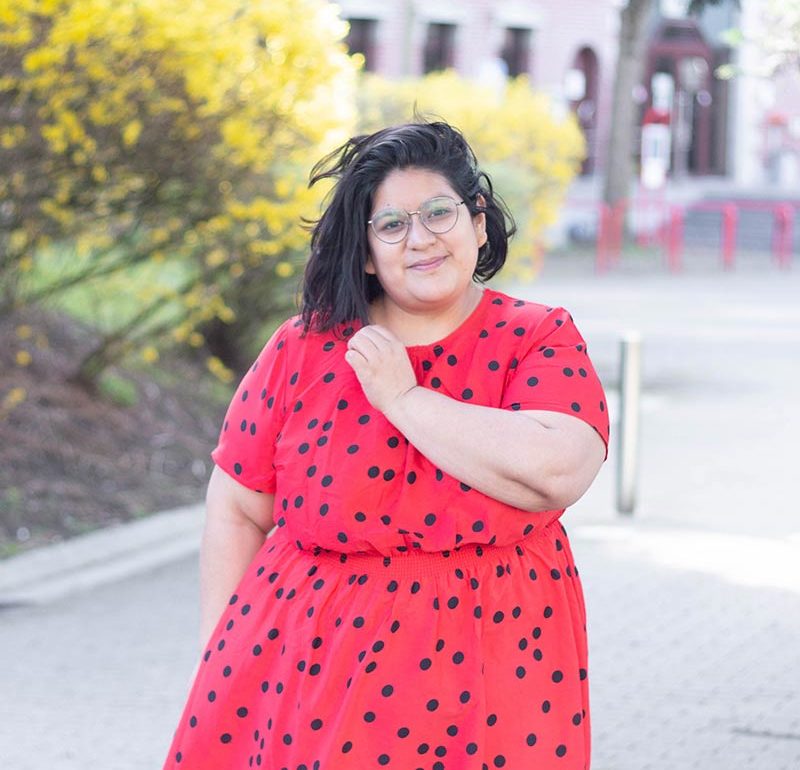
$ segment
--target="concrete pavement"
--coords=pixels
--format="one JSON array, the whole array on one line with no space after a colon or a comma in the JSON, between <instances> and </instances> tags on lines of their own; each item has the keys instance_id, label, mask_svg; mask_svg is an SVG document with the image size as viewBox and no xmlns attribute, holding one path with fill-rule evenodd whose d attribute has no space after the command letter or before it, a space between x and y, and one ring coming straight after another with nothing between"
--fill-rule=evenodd
<instances>
[{"instance_id":1,"label":"concrete pavement","mask_svg":"<svg viewBox=\"0 0 800 770\"><path fill-rule=\"evenodd\" d=\"M800 525L794 491L798 460L795 438L800 428L800 275L756 268L727 275L707 271L683 276L622 274L595 278L578 263L544 271L524 295L570 308L609 391L610 413L614 418L618 333L636 327L645 334L645 368L639 503L635 516L626 520L614 513L614 453L590 491L565 517L586 593L589 619L594 770L800 769ZM184 698L197 652L197 572L194 558L201 515L195 509L152 518L145 529L123 527L88 544L85 540L0 565L0 689L7 696L0 701L0 767L16 770L104 768L126 770L160 767ZM155 560L152 543L170 543ZM115 574L120 559L129 566Z\"/></svg>"}]
</instances>

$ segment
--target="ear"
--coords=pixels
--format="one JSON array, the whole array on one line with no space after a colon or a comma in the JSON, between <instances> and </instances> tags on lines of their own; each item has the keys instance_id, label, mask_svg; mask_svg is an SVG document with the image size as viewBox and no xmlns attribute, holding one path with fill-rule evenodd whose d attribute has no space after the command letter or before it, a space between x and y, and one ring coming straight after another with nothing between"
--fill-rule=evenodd
<instances>
[{"instance_id":1,"label":"ear","mask_svg":"<svg viewBox=\"0 0 800 770\"><path fill-rule=\"evenodd\" d=\"M473 216L473 226L474 226L479 248L483 247L487 243L488 237L486 230L486 215L484 211L481 212ZM476 201L478 205L484 210L486 206L485 198L482 195L478 194Z\"/></svg>"},{"instance_id":2,"label":"ear","mask_svg":"<svg viewBox=\"0 0 800 770\"><path fill-rule=\"evenodd\" d=\"M376 275L376 272L374 264L371 253L368 253L367 258L364 269L367 274Z\"/></svg>"}]
</instances>

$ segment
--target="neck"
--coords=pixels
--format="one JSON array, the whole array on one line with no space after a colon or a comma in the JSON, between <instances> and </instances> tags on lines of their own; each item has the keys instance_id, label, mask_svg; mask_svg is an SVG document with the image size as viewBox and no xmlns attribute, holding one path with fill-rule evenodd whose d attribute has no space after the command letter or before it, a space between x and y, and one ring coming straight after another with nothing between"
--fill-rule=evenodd
<instances>
[{"instance_id":1,"label":"neck","mask_svg":"<svg viewBox=\"0 0 800 770\"><path fill-rule=\"evenodd\" d=\"M445 308L418 311L406 310L395 305L385 303L385 294L375 301L370 310L370 323L383 325L396 336L406 346L429 344L445 337L457 328L476 309L484 290L473 283L460 299L452 305Z\"/></svg>"}]
</instances>

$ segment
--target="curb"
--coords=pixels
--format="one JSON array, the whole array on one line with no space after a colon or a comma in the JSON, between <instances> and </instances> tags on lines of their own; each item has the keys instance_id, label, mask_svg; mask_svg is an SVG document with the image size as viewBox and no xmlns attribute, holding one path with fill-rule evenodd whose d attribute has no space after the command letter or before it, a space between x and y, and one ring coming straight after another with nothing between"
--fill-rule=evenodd
<instances>
[{"instance_id":1,"label":"curb","mask_svg":"<svg viewBox=\"0 0 800 770\"><path fill-rule=\"evenodd\" d=\"M27 604L45 604L77 591L85 590L167 564L198 551L202 532L204 504L196 504L153 514L143 519L91 532L60 543L41 547L0 562L0 607Z\"/></svg>"}]
</instances>

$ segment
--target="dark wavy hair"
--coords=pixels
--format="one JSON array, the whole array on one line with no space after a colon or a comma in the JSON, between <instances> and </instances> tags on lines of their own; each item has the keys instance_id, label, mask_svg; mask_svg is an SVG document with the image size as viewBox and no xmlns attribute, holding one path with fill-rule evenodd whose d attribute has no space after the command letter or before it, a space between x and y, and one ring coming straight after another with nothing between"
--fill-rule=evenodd
<instances>
[{"instance_id":1,"label":"dark wavy hair","mask_svg":"<svg viewBox=\"0 0 800 770\"><path fill-rule=\"evenodd\" d=\"M383 129L372 134L355 136L316 164L311 172L309 187L328 177L336 181L328 196L322 217L313 224L310 257L304 272L301 314L305 330L324 331L357 319L367 325L369 304L384 292L377 277L364 271L369 252L367 230L374 192L390 172L415 167L440 173L465 202L471 216L486 213L487 242L480 248L474 278L481 282L487 281L501 269L506 259L509 239L517 229L506 205L495 191L487 174L479 169L474 153L461 133L447 123L420 121ZM483 205L478 205L478 195L483 197Z\"/></svg>"}]
</instances>

